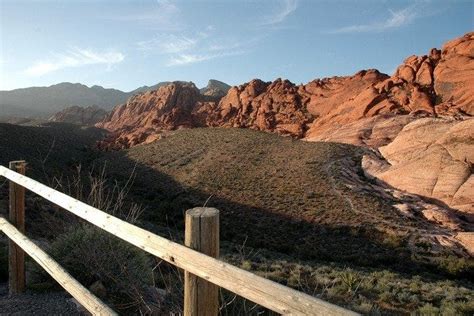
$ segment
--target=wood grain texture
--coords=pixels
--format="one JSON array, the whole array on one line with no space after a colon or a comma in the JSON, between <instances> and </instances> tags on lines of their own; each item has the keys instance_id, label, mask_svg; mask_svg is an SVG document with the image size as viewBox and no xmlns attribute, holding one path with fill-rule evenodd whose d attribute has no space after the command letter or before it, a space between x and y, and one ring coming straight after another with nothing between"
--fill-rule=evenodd
<instances>
[{"instance_id":1,"label":"wood grain texture","mask_svg":"<svg viewBox=\"0 0 474 316\"><path fill-rule=\"evenodd\" d=\"M180 268L276 312L286 315L358 315L356 313L325 301L287 287L198 252L187 247L176 243L133 225L42 184L34 180L0 166L0 175L5 177L17 183L108 232Z\"/></svg>"},{"instance_id":2,"label":"wood grain texture","mask_svg":"<svg viewBox=\"0 0 474 316\"><path fill-rule=\"evenodd\" d=\"M25 270L25 255L23 250L10 239L9 242L9 293L13 294L24 293L26 285ZM25 233L25 188L10 180L9 187L9 220L20 232ZM13 161L9 163L9 168L20 174L25 175L26 164L25 161Z\"/></svg>"},{"instance_id":3,"label":"wood grain texture","mask_svg":"<svg viewBox=\"0 0 474 316\"><path fill-rule=\"evenodd\" d=\"M207 208L201 207L188 210L185 217L185 245L195 250L214 258L218 258L219 254L219 211L214 208ZM219 294L219 287L189 272L185 271L184 296L184 316L191 316L218 315L219 307L218 292Z\"/></svg>"},{"instance_id":4,"label":"wood grain texture","mask_svg":"<svg viewBox=\"0 0 474 316\"><path fill-rule=\"evenodd\" d=\"M117 315L117 314L75 279L47 254L43 251L4 218L0 216L0 230L2 231L21 248L42 267L67 291L85 308L94 315Z\"/></svg>"}]
</instances>

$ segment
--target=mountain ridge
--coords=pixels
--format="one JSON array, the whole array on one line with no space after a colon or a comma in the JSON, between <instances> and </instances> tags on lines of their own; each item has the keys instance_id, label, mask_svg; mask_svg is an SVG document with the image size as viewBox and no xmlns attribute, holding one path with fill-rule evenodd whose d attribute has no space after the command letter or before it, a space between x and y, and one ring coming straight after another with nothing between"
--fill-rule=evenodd
<instances>
[{"instance_id":1,"label":"mountain ridge","mask_svg":"<svg viewBox=\"0 0 474 316\"><path fill-rule=\"evenodd\" d=\"M149 86L142 86L127 92L112 88L107 88L97 85L88 86L81 83L63 82L47 86L38 86L14 89L12 90L0 90L0 118L19 117L32 117L47 118L56 113L64 110L69 107L74 106L87 107L95 105L107 111L112 110L115 106L124 102L133 96L148 91L155 90L172 82L165 81ZM225 83L212 79L209 81L215 81L227 86Z\"/></svg>"}]
</instances>

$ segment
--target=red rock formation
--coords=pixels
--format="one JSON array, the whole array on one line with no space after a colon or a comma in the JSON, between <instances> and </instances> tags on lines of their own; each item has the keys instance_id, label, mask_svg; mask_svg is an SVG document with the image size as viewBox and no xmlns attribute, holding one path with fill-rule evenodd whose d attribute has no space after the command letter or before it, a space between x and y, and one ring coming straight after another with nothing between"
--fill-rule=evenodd
<instances>
[{"instance_id":1,"label":"red rock formation","mask_svg":"<svg viewBox=\"0 0 474 316\"><path fill-rule=\"evenodd\" d=\"M447 115L474 115L474 57L474 32L445 44L442 51L433 48L427 56L409 56L391 77L374 70L363 70L351 76L320 79L298 86L286 80L277 79L273 82L264 82L257 79L245 84L231 88L221 100L205 98L192 84L177 83L133 97L125 104L115 108L111 115L97 126L116 132L114 143L122 147L128 147L146 141L150 135L157 135L163 130L170 130L183 127L211 126L242 127L272 132L310 140L328 139L327 135L336 130L341 131L348 125L363 119L383 115L393 115L406 114L430 116ZM354 138L351 142L359 143Z\"/></svg>"},{"instance_id":2,"label":"red rock formation","mask_svg":"<svg viewBox=\"0 0 474 316\"><path fill-rule=\"evenodd\" d=\"M55 114L49 118L49 121L56 122L60 122L76 124L81 125L93 125L104 119L108 112L94 105L88 107L72 106L65 109Z\"/></svg>"},{"instance_id":3,"label":"red rock formation","mask_svg":"<svg viewBox=\"0 0 474 316\"><path fill-rule=\"evenodd\" d=\"M444 110L452 108L467 114L474 115L474 31L461 37L448 42L443 47L441 57L433 73L434 81L434 89L436 94L442 102L438 107Z\"/></svg>"},{"instance_id":4,"label":"red rock formation","mask_svg":"<svg viewBox=\"0 0 474 316\"><path fill-rule=\"evenodd\" d=\"M127 103L119 106L98 126L113 131L112 137L102 142L101 146L111 148L124 148L153 141L164 131L187 127L217 126L250 128L313 141L336 141L378 148L386 160L366 162L372 173L394 187L441 200L452 206L469 213L474 213L473 198L472 154L462 156L462 151L472 153L473 119L462 123L452 119L466 119L474 114L474 33L469 33L462 37L446 43L442 50L432 49L427 56L409 56L391 77L374 70L363 70L351 76L320 79L298 86L286 80L278 79L273 82L265 82L256 79L237 87L232 87L222 99L202 95L193 84L179 82L132 97ZM420 117L434 117L449 116L447 121L432 119L420 120Z\"/></svg>"},{"instance_id":5,"label":"red rock formation","mask_svg":"<svg viewBox=\"0 0 474 316\"><path fill-rule=\"evenodd\" d=\"M285 135L289 135L297 137L303 137L307 128L307 124L312 121L311 114L307 112L306 105L307 101L299 92L299 88L287 80L278 79L272 83L255 80L241 86L231 88L225 97L220 100L218 107L207 117L207 125L212 126L237 127L245 127L260 130L275 132Z\"/></svg>"},{"instance_id":6,"label":"red rock formation","mask_svg":"<svg viewBox=\"0 0 474 316\"><path fill-rule=\"evenodd\" d=\"M185 82L174 82L155 90L141 93L132 97L124 104L115 107L113 111L101 122L95 126L106 129L113 132L111 136L99 144L99 147L105 148L105 147L117 149L122 148L127 148L142 143L147 143L158 138L162 131L174 130L174 129L195 127L204 125L205 118L199 114L200 107L212 106L217 101L211 97L201 95L199 91L194 84Z\"/></svg>"}]
</instances>

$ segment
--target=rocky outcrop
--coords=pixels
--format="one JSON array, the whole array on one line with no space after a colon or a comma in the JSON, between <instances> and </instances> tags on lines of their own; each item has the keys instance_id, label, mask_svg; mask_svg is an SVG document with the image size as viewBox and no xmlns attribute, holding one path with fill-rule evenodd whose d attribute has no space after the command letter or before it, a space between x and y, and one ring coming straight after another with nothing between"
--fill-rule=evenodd
<instances>
[{"instance_id":1,"label":"rocky outcrop","mask_svg":"<svg viewBox=\"0 0 474 316\"><path fill-rule=\"evenodd\" d=\"M331 129L327 129L319 133L310 140L312 141L326 141L346 143L373 148L377 148L389 144L407 124L419 118L413 115L405 115L385 114L383 115L377 115L373 117L363 118L352 123L337 125Z\"/></svg>"},{"instance_id":2,"label":"rocky outcrop","mask_svg":"<svg viewBox=\"0 0 474 316\"><path fill-rule=\"evenodd\" d=\"M473 115L474 63L472 47L474 43L474 33L470 33L461 38L447 43L442 50L432 49L427 56L409 56L391 77L372 69L361 71L352 76L318 79L303 85L297 86L286 80L278 79L272 83L255 80L240 86L231 88L226 96L221 100L214 113L209 114L208 125L215 126L244 127L273 132L309 140L320 140L337 130L342 131L347 125L380 115L383 117L396 115L429 116L448 115L452 116Z\"/></svg>"},{"instance_id":3,"label":"rocky outcrop","mask_svg":"<svg viewBox=\"0 0 474 316\"><path fill-rule=\"evenodd\" d=\"M411 117L448 115L453 116L467 116L474 115L473 103L474 33L469 33L462 37L447 43L442 50L432 49L427 56L409 56L391 77L373 69L360 71L352 76L318 79L303 85L296 85L287 80L278 79L273 82L266 82L256 79L242 85L230 88L226 95L222 97L227 85L211 79L208 86L200 92L210 99L199 98L199 91L191 83L175 82L171 87L192 85L194 90L186 92L167 86L133 97L125 104L116 108L113 113L99 126L115 131L136 126L156 131L185 127L208 126L243 127L272 132L312 141L317 140L335 140L360 144L368 131L381 133L388 132L385 142L393 138L394 133L389 129L400 130L404 123L408 123L412 118L394 119L388 123L383 123L381 119L370 119L379 116L383 118L401 115L411 115ZM192 102L187 98L175 100L170 94L173 89L178 96L183 93L192 95ZM363 135L355 136L353 128L350 132L346 126L356 127ZM380 145L379 141L369 142L365 141L365 145L374 146ZM383 128L373 130L371 123ZM349 139L345 140L343 134L351 134ZM370 125L363 127L365 121Z\"/></svg>"},{"instance_id":4,"label":"rocky outcrop","mask_svg":"<svg viewBox=\"0 0 474 316\"><path fill-rule=\"evenodd\" d=\"M75 124L80 125L91 126L95 124L104 119L107 114L105 110L94 105L86 107L74 106L69 107L55 114L49 118L49 121L54 122L59 122Z\"/></svg>"},{"instance_id":5,"label":"rocky outcrop","mask_svg":"<svg viewBox=\"0 0 474 316\"><path fill-rule=\"evenodd\" d=\"M466 215L474 220L474 178L473 174L474 152L474 119L459 120L435 118L422 118L407 124L390 144L378 148L384 160L378 160L368 156L364 157L363 166L367 173L399 189L424 196L435 198L444 202L448 205L459 210L466 212Z\"/></svg>"},{"instance_id":6,"label":"rocky outcrop","mask_svg":"<svg viewBox=\"0 0 474 316\"><path fill-rule=\"evenodd\" d=\"M161 87L157 90L149 91L134 96L127 101L127 103L117 106L104 120L95 126L106 129L113 132L110 137L99 144L100 148L111 148L115 149L126 148L143 143L147 143L157 139L164 131L201 126L205 126L205 117L202 113L201 108L211 110L217 100L213 97L203 96L193 83L183 82L175 82Z\"/></svg>"},{"instance_id":7,"label":"rocky outcrop","mask_svg":"<svg viewBox=\"0 0 474 316\"><path fill-rule=\"evenodd\" d=\"M443 109L449 105L456 110L466 114L474 115L474 31L462 37L453 40L446 43L443 47L440 59L433 72L434 84L434 90L436 94L442 102L438 107Z\"/></svg>"}]
</instances>

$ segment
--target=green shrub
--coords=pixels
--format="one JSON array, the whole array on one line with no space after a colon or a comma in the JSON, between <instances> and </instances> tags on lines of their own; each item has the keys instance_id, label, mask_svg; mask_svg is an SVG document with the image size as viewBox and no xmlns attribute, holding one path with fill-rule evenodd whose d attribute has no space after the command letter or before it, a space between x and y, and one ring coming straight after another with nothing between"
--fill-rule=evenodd
<instances>
[{"instance_id":1,"label":"green shrub","mask_svg":"<svg viewBox=\"0 0 474 316\"><path fill-rule=\"evenodd\" d=\"M440 265L445 271L454 276L456 276L473 269L473 265L472 262L470 262L463 258L459 258L454 256L449 256L445 258L440 260Z\"/></svg>"},{"instance_id":2,"label":"green shrub","mask_svg":"<svg viewBox=\"0 0 474 316\"><path fill-rule=\"evenodd\" d=\"M345 288L347 293L352 293L350 292L356 291L360 284L361 283L360 274L351 270L352 269L347 269L347 270L341 273L340 276L341 281Z\"/></svg>"},{"instance_id":3,"label":"green shrub","mask_svg":"<svg viewBox=\"0 0 474 316\"><path fill-rule=\"evenodd\" d=\"M118 309L139 308L144 303L144 298L147 287L152 284L153 277L150 262L146 254L135 247L109 234L94 227L87 227L83 226L70 231L58 237L51 245L49 252L52 257L56 260L74 277L85 286L89 287L99 281L106 289L103 299L112 303ZM37 281L45 281L45 271L36 271Z\"/></svg>"},{"instance_id":4,"label":"green shrub","mask_svg":"<svg viewBox=\"0 0 474 316\"><path fill-rule=\"evenodd\" d=\"M439 309L436 307L429 303L421 307L417 310L416 315L425 316L432 316L439 315Z\"/></svg>"}]
</instances>

